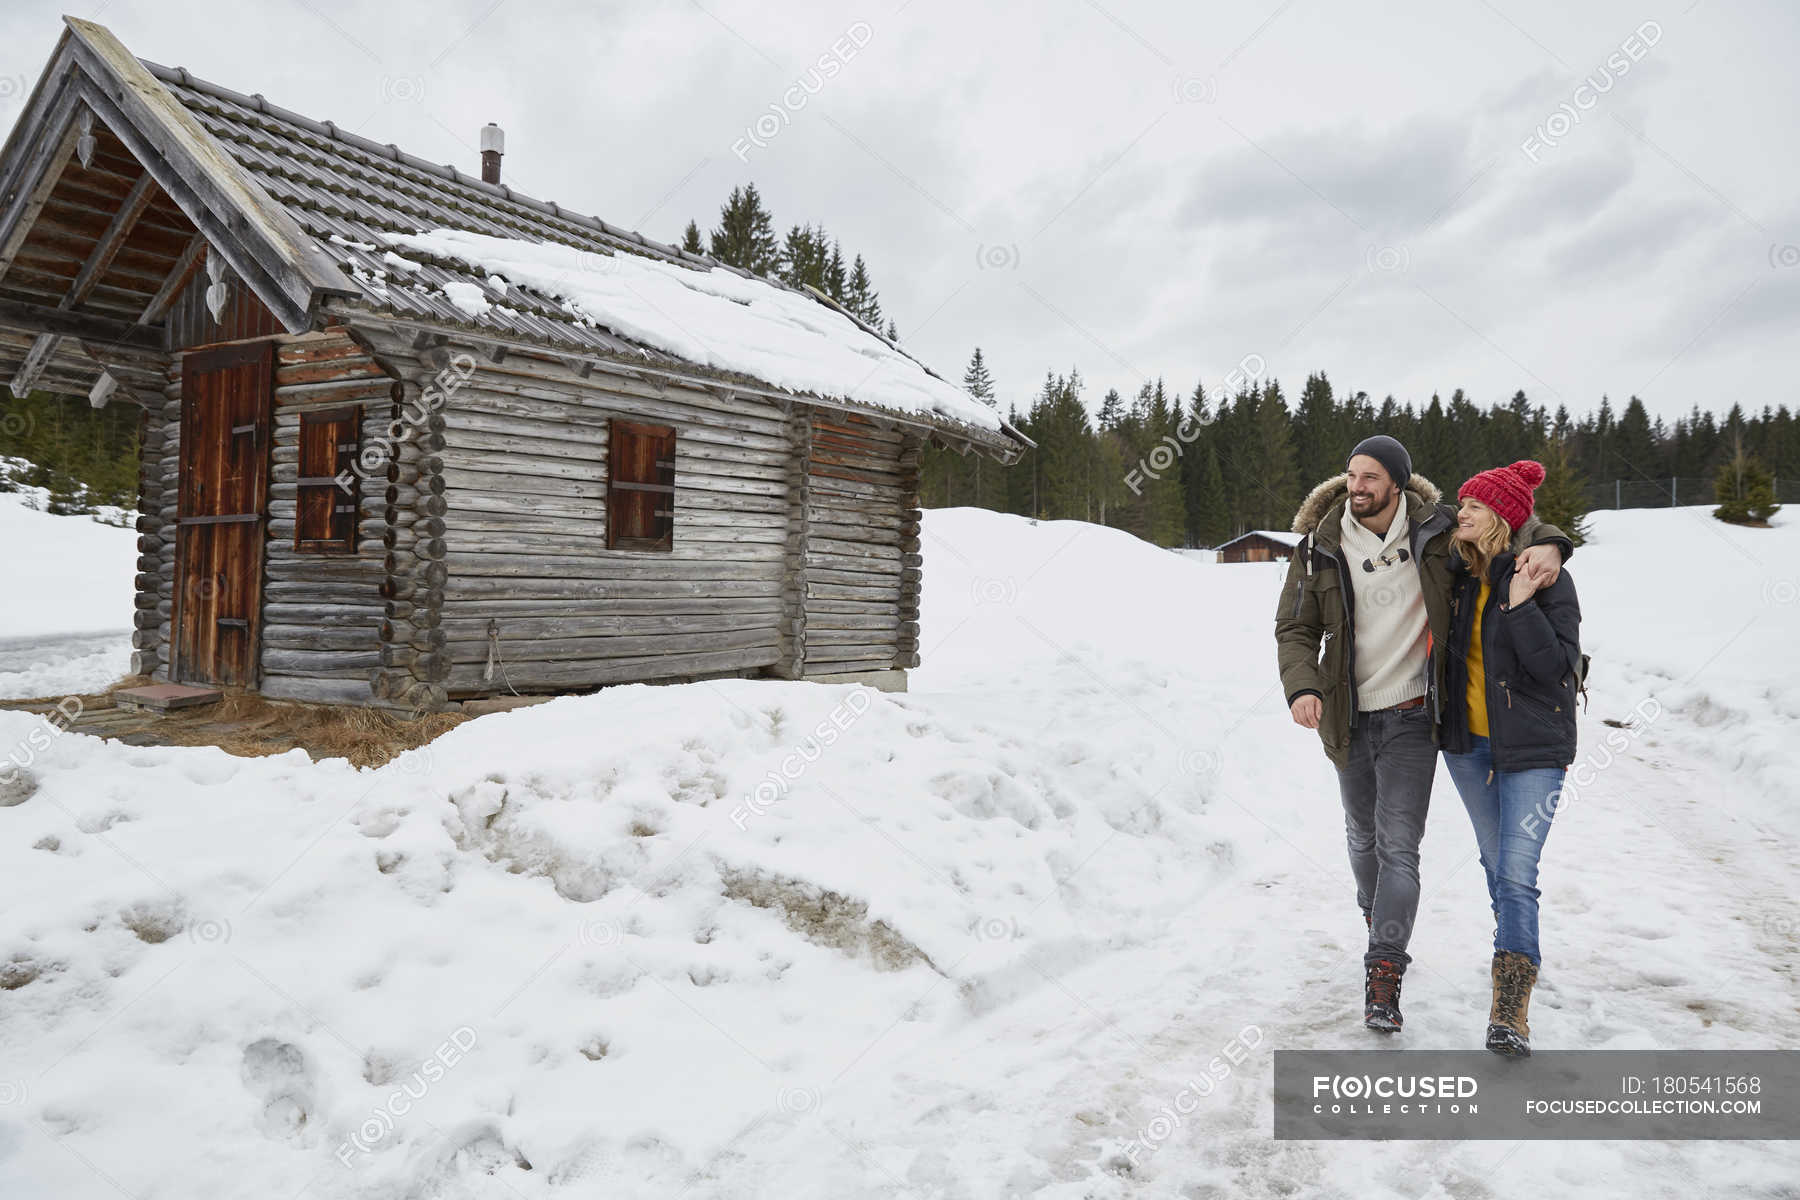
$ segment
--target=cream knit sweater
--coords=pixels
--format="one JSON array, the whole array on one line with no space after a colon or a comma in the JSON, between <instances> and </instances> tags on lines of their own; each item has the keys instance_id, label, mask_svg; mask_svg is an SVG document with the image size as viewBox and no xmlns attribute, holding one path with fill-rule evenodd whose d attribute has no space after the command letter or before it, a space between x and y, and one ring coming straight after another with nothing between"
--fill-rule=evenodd
<instances>
[{"instance_id":1,"label":"cream knit sweater","mask_svg":"<svg viewBox=\"0 0 1800 1200\"><path fill-rule=\"evenodd\" d=\"M1341 523L1342 547L1354 591L1354 671L1359 711L1385 708L1427 692L1429 650L1428 627L1417 564L1411 557L1402 563L1395 552L1406 545L1409 524L1403 507L1395 514L1385 538L1377 535L1355 519L1346 500ZM1374 572L1363 570L1365 559L1374 562Z\"/></svg>"}]
</instances>

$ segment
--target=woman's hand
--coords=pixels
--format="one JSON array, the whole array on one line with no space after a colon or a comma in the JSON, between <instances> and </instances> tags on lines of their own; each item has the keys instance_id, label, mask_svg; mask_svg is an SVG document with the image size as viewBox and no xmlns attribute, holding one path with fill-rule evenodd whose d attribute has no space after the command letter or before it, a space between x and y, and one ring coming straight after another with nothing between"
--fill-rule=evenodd
<instances>
[{"instance_id":1,"label":"woman's hand","mask_svg":"<svg viewBox=\"0 0 1800 1200\"><path fill-rule=\"evenodd\" d=\"M1539 576L1534 573L1516 570L1512 574L1507 607L1515 608L1529 600L1540 587Z\"/></svg>"},{"instance_id":2,"label":"woman's hand","mask_svg":"<svg viewBox=\"0 0 1800 1200\"><path fill-rule=\"evenodd\" d=\"M1561 547L1551 543L1542 543L1528 547L1518 557L1518 568L1521 573L1537 578L1539 586L1548 586L1554 583L1560 572L1562 561Z\"/></svg>"}]
</instances>

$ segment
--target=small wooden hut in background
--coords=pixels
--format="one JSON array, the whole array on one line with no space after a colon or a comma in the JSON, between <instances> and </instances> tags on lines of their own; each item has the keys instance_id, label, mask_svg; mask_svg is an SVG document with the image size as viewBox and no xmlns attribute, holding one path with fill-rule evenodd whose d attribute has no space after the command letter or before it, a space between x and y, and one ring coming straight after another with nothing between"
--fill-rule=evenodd
<instances>
[{"instance_id":1,"label":"small wooden hut in background","mask_svg":"<svg viewBox=\"0 0 1800 1200\"><path fill-rule=\"evenodd\" d=\"M1290 560L1300 540L1300 535L1277 531L1258 530L1245 533L1217 547L1218 563L1285 562Z\"/></svg>"},{"instance_id":2,"label":"small wooden hut in background","mask_svg":"<svg viewBox=\"0 0 1800 1200\"><path fill-rule=\"evenodd\" d=\"M582 689L615 682L762 675L900 686L919 658L919 455L926 441L1012 463L1031 443L918 364L820 295L809 296L822 345L918 378L900 381L937 405L888 405L855 389L821 395L736 367L730 355L685 355L613 327L547 292L506 282L457 257L394 253L395 237L440 229L642 260L688 273L736 270L514 191L499 181L497 131L484 132L482 179L134 57L103 27L72 19L0 157L0 374L20 396L33 388L143 406L135 667L160 681L239 686L276 698L436 709L463 698ZM801 293L745 275L789 300Z\"/></svg>"}]
</instances>

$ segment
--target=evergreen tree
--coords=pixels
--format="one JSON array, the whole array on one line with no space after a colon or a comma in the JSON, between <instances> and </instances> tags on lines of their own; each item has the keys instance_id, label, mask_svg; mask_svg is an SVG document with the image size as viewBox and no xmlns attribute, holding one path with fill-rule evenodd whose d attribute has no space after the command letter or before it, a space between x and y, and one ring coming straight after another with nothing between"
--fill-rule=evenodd
<instances>
[{"instance_id":1,"label":"evergreen tree","mask_svg":"<svg viewBox=\"0 0 1800 1200\"><path fill-rule=\"evenodd\" d=\"M1451 486L1483 469L1496 465L1500 460L1490 452L1486 444L1481 411L1465 394L1462 388L1456 388L1453 392L1445 411L1447 421L1454 434L1451 440L1450 470Z\"/></svg>"},{"instance_id":2,"label":"evergreen tree","mask_svg":"<svg viewBox=\"0 0 1800 1200\"><path fill-rule=\"evenodd\" d=\"M873 328L881 328L883 316L877 295L873 290L863 257L859 254L854 257L852 267L845 286L844 305Z\"/></svg>"},{"instance_id":3,"label":"evergreen tree","mask_svg":"<svg viewBox=\"0 0 1800 1200\"><path fill-rule=\"evenodd\" d=\"M1300 479L1316 481L1326 478L1340 470L1350 447L1345 438L1329 381L1323 371L1307 377L1294 420L1294 439L1298 474Z\"/></svg>"},{"instance_id":4,"label":"evergreen tree","mask_svg":"<svg viewBox=\"0 0 1800 1200\"><path fill-rule=\"evenodd\" d=\"M1588 533L1586 519L1588 510L1587 487L1573 467L1567 445L1561 441L1546 438L1534 455L1545 467L1545 477L1534 495L1534 510L1540 518L1562 529L1577 547L1584 543Z\"/></svg>"},{"instance_id":5,"label":"evergreen tree","mask_svg":"<svg viewBox=\"0 0 1800 1200\"><path fill-rule=\"evenodd\" d=\"M1156 545L1167 547L1179 545L1185 540L1186 512L1183 484L1183 447L1176 429L1181 416L1178 409L1171 406L1162 380L1158 378L1150 392L1146 428L1148 452L1158 455L1150 462L1159 478L1149 481L1145 487L1147 532L1146 539Z\"/></svg>"},{"instance_id":6,"label":"evergreen tree","mask_svg":"<svg viewBox=\"0 0 1800 1200\"><path fill-rule=\"evenodd\" d=\"M1618 469L1618 479L1650 479L1665 477L1667 473L1660 460L1646 408L1639 398L1632 396L1618 420L1613 438L1613 460Z\"/></svg>"},{"instance_id":7,"label":"evergreen tree","mask_svg":"<svg viewBox=\"0 0 1800 1200\"><path fill-rule=\"evenodd\" d=\"M1176 438L1183 448L1180 463L1186 546L1204 545L1200 531L1205 522L1205 505L1220 503L1223 494L1206 497L1206 452L1208 448L1208 426L1211 420L1210 405L1202 383L1197 383L1185 411L1177 413ZM1216 457L1212 465L1216 475Z\"/></svg>"},{"instance_id":8,"label":"evergreen tree","mask_svg":"<svg viewBox=\"0 0 1800 1200\"><path fill-rule=\"evenodd\" d=\"M1214 548L1231 537L1230 517L1224 481L1218 458L1209 438L1199 448L1199 467L1196 473L1191 505L1193 538L1197 545Z\"/></svg>"},{"instance_id":9,"label":"evergreen tree","mask_svg":"<svg viewBox=\"0 0 1800 1200\"><path fill-rule=\"evenodd\" d=\"M994 382L980 347L976 347L964 375L963 385L966 392L992 408L996 405Z\"/></svg>"},{"instance_id":10,"label":"evergreen tree","mask_svg":"<svg viewBox=\"0 0 1800 1200\"><path fill-rule=\"evenodd\" d=\"M825 290L832 299L844 304L847 298L846 285L846 272L841 250L838 244L834 239L825 267Z\"/></svg>"},{"instance_id":11,"label":"evergreen tree","mask_svg":"<svg viewBox=\"0 0 1800 1200\"><path fill-rule=\"evenodd\" d=\"M826 272L828 261L823 230L795 224L789 231L781 249L779 271L782 280L792 286L800 287L810 286L828 294Z\"/></svg>"},{"instance_id":12,"label":"evergreen tree","mask_svg":"<svg viewBox=\"0 0 1800 1200\"><path fill-rule=\"evenodd\" d=\"M1087 412L1080 400L1082 381L1078 370L1072 369L1068 377L1047 376L1044 389L1028 418L1028 434L1039 444L1032 454L1035 464L1032 515L1042 519L1092 519L1091 480L1093 465L1092 440Z\"/></svg>"},{"instance_id":13,"label":"evergreen tree","mask_svg":"<svg viewBox=\"0 0 1800 1200\"><path fill-rule=\"evenodd\" d=\"M1299 502L1299 483L1287 407L1278 381L1271 377L1254 403L1245 451L1247 474L1253 488L1246 493L1248 528L1286 529Z\"/></svg>"},{"instance_id":14,"label":"evergreen tree","mask_svg":"<svg viewBox=\"0 0 1800 1200\"><path fill-rule=\"evenodd\" d=\"M1780 506L1776 502L1772 477L1765 466L1756 458L1746 452L1740 440L1731 459L1721 465L1715 479L1715 495L1718 505L1713 514L1718 519L1732 523L1764 526Z\"/></svg>"},{"instance_id":15,"label":"evergreen tree","mask_svg":"<svg viewBox=\"0 0 1800 1200\"><path fill-rule=\"evenodd\" d=\"M1417 447L1408 446L1416 469L1430 478L1442 489L1453 491L1467 475L1455 475L1456 433L1452 428L1438 395L1434 394L1419 421L1419 443Z\"/></svg>"},{"instance_id":16,"label":"evergreen tree","mask_svg":"<svg viewBox=\"0 0 1800 1200\"><path fill-rule=\"evenodd\" d=\"M711 233L710 254L719 261L763 275L775 274L780 265L780 256L770 214L764 208L754 183L734 188L721 211L720 225Z\"/></svg>"},{"instance_id":17,"label":"evergreen tree","mask_svg":"<svg viewBox=\"0 0 1800 1200\"><path fill-rule=\"evenodd\" d=\"M700 229L695 221L690 220L685 229L681 243L681 248L689 253L698 254L704 254L705 250Z\"/></svg>"},{"instance_id":18,"label":"evergreen tree","mask_svg":"<svg viewBox=\"0 0 1800 1200\"><path fill-rule=\"evenodd\" d=\"M0 410L0 456L25 460L23 465L13 470L1 470L0 491L16 490L19 485L49 489L49 509L61 515L92 512L101 506L133 507L137 500L138 472L138 406L121 400L96 411L82 399L34 391L21 400L8 395Z\"/></svg>"},{"instance_id":19,"label":"evergreen tree","mask_svg":"<svg viewBox=\"0 0 1800 1200\"><path fill-rule=\"evenodd\" d=\"M1124 407L1122 399L1116 388L1112 388L1106 393L1097 417L1097 428L1103 431L1110 431L1116 428L1124 416Z\"/></svg>"},{"instance_id":20,"label":"evergreen tree","mask_svg":"<svg viewBox=\"0 0 1800 1200\"><path fill-rule=\"evenodd\" d=\"M975 347L964 376L963 385L968 394L991 408L997 408L995 384L980 347ZM973 452L967 457L972 460L967 471L958 473L968 477L972 492L970 502L977 506L984 505L984 456Z\"/></svg>"}]
</instances>

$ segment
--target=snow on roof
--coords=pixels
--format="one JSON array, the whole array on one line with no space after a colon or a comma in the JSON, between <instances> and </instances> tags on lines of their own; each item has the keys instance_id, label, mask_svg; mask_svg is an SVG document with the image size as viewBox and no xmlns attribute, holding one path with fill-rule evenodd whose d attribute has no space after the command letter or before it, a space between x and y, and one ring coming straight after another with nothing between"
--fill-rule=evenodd
<instances>
[{"instance_id":1,"label":"snow on roof","mask_svg":"<svg viewBox=\"0 0 1800 1200\"><path fill-rule=\"evenodd\" d=\"M844 399L902 412L940 415L995 432L1002 427L997 411L942 379L834 309L808 295L721 269L696 269L630 253L601 254L553 242L538 243L442 228L425 233L386 235L393 245L436 257L455 260L557 300L615 334L704 366L744 374L793 392Z\"/></svg>"},{"instance_id":2,"label":"snow on roof","mask_svg":"<svg viewBox=\"0 0 1800 1200\"><path fill-rule=\"evenodd\" d=\"M1302 539L1302 535L1285 531L1263 530L1252 530L1238 536L1214 549L1222 549L1246 538L1253 537L1262 537L1292 547L1298 546Z\"/></svg>"}]
</instances>

